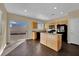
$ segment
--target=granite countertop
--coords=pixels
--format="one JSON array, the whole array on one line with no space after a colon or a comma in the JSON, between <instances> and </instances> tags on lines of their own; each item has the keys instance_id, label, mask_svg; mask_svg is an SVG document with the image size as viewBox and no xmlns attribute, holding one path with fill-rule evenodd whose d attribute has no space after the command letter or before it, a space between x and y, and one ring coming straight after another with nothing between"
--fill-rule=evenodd
<instances>
[{"instance_id":1,"label":"granite countertop","mask_svg":"<svg viewBox=\"0 0 79 59\"><path fill-rule=\"evenodd\" d=\"M61 35L63 34L54 33L42 32L40 33L46 33L50 35Z\"/></svg>"}]
</instances>

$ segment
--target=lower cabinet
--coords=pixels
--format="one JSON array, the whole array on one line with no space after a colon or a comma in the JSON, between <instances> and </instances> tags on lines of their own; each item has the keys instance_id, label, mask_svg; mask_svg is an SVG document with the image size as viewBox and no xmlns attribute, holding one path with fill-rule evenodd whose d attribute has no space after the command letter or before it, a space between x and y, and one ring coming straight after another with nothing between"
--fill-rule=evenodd
<instances>
[{"instance_id":1,"label":"lower cabinet","mask_svg":"<svg viewBox=\"0 0 79 59\"><path fill-rule=\"evenodd\" d=\"M40 43L54 50L58 52L61 48L62 42L61 35L57 34L53 34L55 35L51 34L51 35L48 33L41 33L41 36Z\"/></svg>"},{"instance_id":2,"label":"lower cabinet","mask_svg":"<svg viewBox=\"0 0 79 59\"><path fill-rule=\"evenodd\" d=\"M32 34L32 39L35 40L40 40L40 32L37 32L33 31Z\"/></svg>"},{"instance_id":3,"label":"lower cabinet","mask_svg":"<svg viewBox=\"0 0 79 59\"><path fill-rule=\"evenodd\" d=\"M44 44L45 46L46 44L46 40L47 42L46 38L47 40L47 34L45 34L41 33L40 36L40 43Z\"/></svg>"},{"instance_id":4,"label":"lower cabinet","mask_svg":"<svg viewBox=\"0 0 79 59\"><path fill-rule=\"evenodd\" d=\"M37 36L37 33L36 32L32 32L32 39L35 40L36 40Z\"/></svg>"}]
</instances>

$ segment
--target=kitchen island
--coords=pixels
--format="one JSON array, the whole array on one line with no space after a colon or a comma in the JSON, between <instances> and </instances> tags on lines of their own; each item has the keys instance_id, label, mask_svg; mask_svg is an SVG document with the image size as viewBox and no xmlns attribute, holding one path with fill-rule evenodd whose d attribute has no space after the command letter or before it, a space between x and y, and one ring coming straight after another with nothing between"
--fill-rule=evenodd
<instances>
[{"instance_id":1,"label":"kitchen island","mask_svg":"<svg viewBox=\"0 0 79 59\"><path fill-rule=\"evenodd\" d=\"M40 43L56 51L57 52L61 49L62 45L62 34L56 34L58 33L54 34L46 32L41 32L40 35Z\"/></svg>"}]
</instances>

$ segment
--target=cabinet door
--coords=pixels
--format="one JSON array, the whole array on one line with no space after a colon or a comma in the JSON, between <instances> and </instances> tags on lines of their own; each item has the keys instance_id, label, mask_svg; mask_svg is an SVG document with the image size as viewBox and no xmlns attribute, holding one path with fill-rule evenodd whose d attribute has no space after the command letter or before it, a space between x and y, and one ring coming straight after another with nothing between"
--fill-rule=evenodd
<instances>
[{"instance_id":1,"label":"cabinet door","mask_svg":"<svg viewBox=\"0 0 79 59\"><path fill-rule=\"evenodd\" d=\"M36 22L32 22L32 29L36 29L37 27L37 23Z\"/></svg>"},{"instance_id":2,"label":"cabinet door","mask_svg":"<svg viewBox=\"0 0 79 59\"><path fill-rule=\"evenodd\" d=\"M49 37L47 40L47 46L50 48L55 50L56 52L58 47L57 44L57 35L51 35L54 37Z\"/></svg>"},{"instance_id":3,"label":"cabinet door","mask_svg":"<svg viewBox=\"0 0 79 59\"><path fill-rule=\"evenodd\" d=\"M47 40L47 46L56 51L59 51L61 48L61 36L59 35L52 35L52 37L49 37Z\"/></svg>"},{"instance_id":4,"label":"cabinet door","mask_svg":"<svg viewBox=\"0 0 79 59\"><path fill-rule=\"evenodd\" d=\"M41 36L40 43L41 43L45 45L46 45L46 41L47 37L46 39L47 35L45 33L41 33L41 34L40 38Z\"/></svg>"},{"instance_id":5,"label":"cabinet door","mask_svg":"<svg viewBox=\"0 0 79 59\"><path fill-rule=\"evenodd\" d=\"M37 37L37 33L36 32L32 32L32 38L34 41Z\"/></svg>"}]
</instances>

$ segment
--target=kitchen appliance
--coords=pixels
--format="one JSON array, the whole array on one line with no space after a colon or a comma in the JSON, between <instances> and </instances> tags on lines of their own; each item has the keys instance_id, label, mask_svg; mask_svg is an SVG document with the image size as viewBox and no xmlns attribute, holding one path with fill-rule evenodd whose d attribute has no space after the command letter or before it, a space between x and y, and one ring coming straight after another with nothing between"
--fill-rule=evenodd
<instances>
[{"instance_id":1,"label":"kitchen appliance","mask_svg":"<svg viewBox=\"0 0 79 59\"><path fill-rule=\"evenodd\" d=\"M67 44L67 25L65 24L58 24L57 27L57 32L58 34L62 34L62 41L66 42Z\"/></svg>"}]
</instances>

